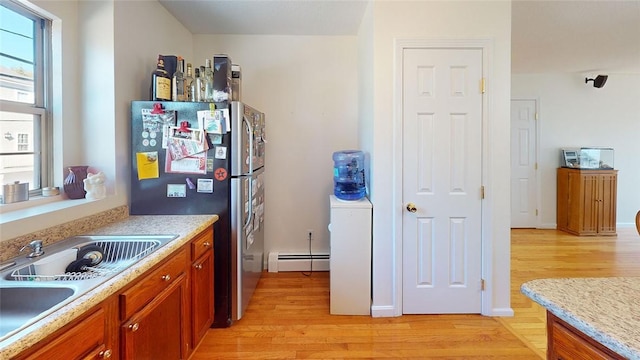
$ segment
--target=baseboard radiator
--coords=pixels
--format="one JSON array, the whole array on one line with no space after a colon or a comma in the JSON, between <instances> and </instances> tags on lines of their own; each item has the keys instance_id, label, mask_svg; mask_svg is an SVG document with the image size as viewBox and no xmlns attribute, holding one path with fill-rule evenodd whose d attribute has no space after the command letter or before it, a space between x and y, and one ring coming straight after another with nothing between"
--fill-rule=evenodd
<instances>
[{"instance_id":1,"label":"baseboard radiator","mask_svg":"<svg viewBox=\"0 0 640 360\"><path fill-rule=\"evenodd\" d=\"M300 253L290 253L270 252L268 258L268 272L275 272L300 271L310 271L312 266L312 271L329 271L329 261L330 257L329 254L313 254L313 260L308 252L307 254Z\"/></svg>"}]
</instances>

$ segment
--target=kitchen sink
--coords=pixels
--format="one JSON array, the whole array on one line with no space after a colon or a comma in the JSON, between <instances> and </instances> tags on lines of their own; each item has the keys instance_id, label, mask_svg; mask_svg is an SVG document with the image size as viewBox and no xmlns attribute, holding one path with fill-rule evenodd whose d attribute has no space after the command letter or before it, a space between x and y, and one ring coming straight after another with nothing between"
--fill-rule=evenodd
<instances>
[{"instance_id":1,"label":"kitchen sink","mask_svg":"<svg viewBox=\"0 0 640 360\"><path fill-rule=\"evenodd\" d=\"M76 281L108 276L120 272L151 253L165 243L177 237L173 235L138 235L134 236L124 235L116 236L77 236L69 239L65 247L44 258L16 268L7 274L4 278L11 281ZM79 264L73 269L69 270L70 264L76 260L76 255L81 258L83 250L88 248L99 251L101 258L99 264Z\"/></svg>"},{"instance_id":2,"label":"kitchen sink","mask_svg":"<svg viewBox=\"0 0 640 360\"><path fill-rule=\"evenodd\" d=\"M34 321L42 314L53 308L76 293L76 289L69 287L50 287L0 287L0 338L11 332L24 326Z\"/></svg>"},{"instance_id":3,"label":"kitchen sink","mask_svg":"<svg viewBox=\"0 0 640 360\"><path fill-rule=\"evenodd\" d=\"M155 251L179 235L84 235L69 238L44 248L44 255L36 258L29 258L24 255L14 259L5 266L1 266L0 279L0 347L5 339L25 329L34 323L103 283Z\"/></svg>"}]
</instances>

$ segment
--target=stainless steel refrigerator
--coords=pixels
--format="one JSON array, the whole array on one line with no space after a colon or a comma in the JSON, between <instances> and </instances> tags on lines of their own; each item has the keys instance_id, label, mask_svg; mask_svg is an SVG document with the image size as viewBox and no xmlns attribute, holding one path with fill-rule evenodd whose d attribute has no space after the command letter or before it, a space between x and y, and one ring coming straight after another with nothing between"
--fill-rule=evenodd
<instances>
[{"instance_id":1,"label":"stainless steel refrigerator","mask_svg":"<svg viewBox=\"0 0 640 360\"><path fill-rule=\"evenodd\" d=\"M262 273L264 264L264 211L265 117L263 113L241 102L214 103L133 101L131 107L131 170L130 215L162 215L218 214L219 218L215 225L214 257L215 327L226 327L242 317ZM202 144L189 144L197 135L203 136ZM196 153L202 145L206 150ZM197 117L207 117L204 122Z\"/></svg>"}]
</instances>

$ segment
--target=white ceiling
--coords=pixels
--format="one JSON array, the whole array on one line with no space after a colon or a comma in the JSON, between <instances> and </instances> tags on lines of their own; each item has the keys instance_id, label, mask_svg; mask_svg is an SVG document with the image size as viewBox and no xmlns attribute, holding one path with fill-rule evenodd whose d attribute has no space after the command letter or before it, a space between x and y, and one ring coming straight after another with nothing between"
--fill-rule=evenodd
<instances>
[{"instance_id":1,"label":"white ceiling","mask_svg":"<svg viewBox=\"0 0 640 360\"><path fill-rule=\"evenodd\" d=\"M512 2L512 73L560 72L597 73L640 73L640 0L593 0L571 1L517 0ZM361 20L367 4L366 0L195 0L158 0L161 4L194 34L250 34L273 35L356 35Z\"/></svg>"}]
</instances>

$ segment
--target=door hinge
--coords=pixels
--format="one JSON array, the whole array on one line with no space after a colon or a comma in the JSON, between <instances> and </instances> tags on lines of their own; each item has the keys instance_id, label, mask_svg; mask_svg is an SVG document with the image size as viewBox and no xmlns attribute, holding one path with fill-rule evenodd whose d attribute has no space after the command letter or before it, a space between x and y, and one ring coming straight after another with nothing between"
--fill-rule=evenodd
<instances>
[{"instance_id":1,"label":"door hinge","mask_svg":"<svg viewBox=\"0 0 640 360\"><path fill-rule=\"evenodd\" d=\"M538 216L538 209L535 210L535 215Z\"/></svg>"},{"instance_id":2,"label":"door hinge","mask_svg":"<svg viewBox=\"0 0 640 360\"><path fill-rule=\"evenodd\" d=\"M539 120L539 115L536 111L534 117L535 120Z\"/></svg>"},{"instance_id":3,"label":"door hinge","mask_svg":"<svg viewBox=\"0 0 640 360\"><path fill-rule=\"evenodd\" d=\"M480 280L481 291L485 291L485 280L483 279Z\"/></svg>"},{"instance_id":4,"label":"door hinge","mask_svg":"<svg viewBox=\"0 0 640 360\"><path fill-rule=\"evenodd\" d=\"M538 170L538 163L536 162L534 166L534 169L537 170Z\"/></svg>"},{"instance_id":5,"label":"door hinge","mask_svg":"<svg viewBox=\"0 0 640 360\"><path fill-rule=\"evenodd\" d=\"M481 92L483 95L486 91L486 80L487 79L483 78L481 80Z\"/></svg>"},{"instance_id":6,"label":"door hinge","mask_svg":"<svg viewBox=\"0 0 640 360\"><path fill-rule=\"evenodd\" d=\"M483 186L481 186L481 199L484 199L485 197L485 187Z\"/></svg>"}]
</instances>

